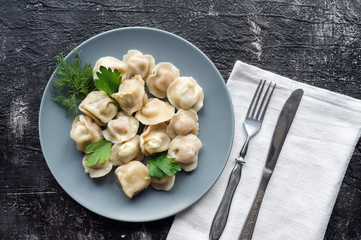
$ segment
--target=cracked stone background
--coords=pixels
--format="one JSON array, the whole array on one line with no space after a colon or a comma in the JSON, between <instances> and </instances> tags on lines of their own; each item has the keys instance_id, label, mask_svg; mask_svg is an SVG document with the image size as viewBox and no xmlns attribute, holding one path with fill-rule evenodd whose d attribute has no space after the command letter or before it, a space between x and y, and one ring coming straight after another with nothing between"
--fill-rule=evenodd
<instances>
[{"instance_id":1,"label":"cracked stone background","mask_svg":"<svg viewBox=\"0 0 361 240\"><path fill-rule=\"evenodd\" d=\"M130 26L144 26L162 29L183 37L201 49L215 63L226 82L235 61L238 59L295 80L361 99L360 75L361 61L361 0L308 0L286 1L282 0L206 1L175 0L129 1L61 1L55 0L33 1L2 1L0 11L0 157L0 239L165 239L174 217L147 223L133 223L119 222L101 217L83 208L65 193L52 176L42 155L38 135L38 112L43 91L55 67L56 56L61 53L69 53L69 46L75 46L95 35L111 29ZM356 147L340 189L325 236L325 240L361 239L361 145L359 141Z\"/></svg>"}]
</instances>

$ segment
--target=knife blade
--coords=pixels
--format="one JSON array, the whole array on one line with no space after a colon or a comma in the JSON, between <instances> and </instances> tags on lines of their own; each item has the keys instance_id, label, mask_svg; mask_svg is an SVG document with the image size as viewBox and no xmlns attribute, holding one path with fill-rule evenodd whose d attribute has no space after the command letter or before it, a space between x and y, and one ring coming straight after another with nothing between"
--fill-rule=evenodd
<instances>
[{"instance_id":1,"label":"knife blade","mask_svg":"<svg viewBox=\"0 0 361 240\"><path fill-rule=\"evenodd\" d=\"M287 135L292 123L303 95L303 89L298 89L293 91L290 97L288 98L281 111L274 131L269 150L261 181L255 198L242 230L239 240L249 240L252 238L256 222L261 205L266 189L275 167L279 156Z\"/></svg>"}]
</instances>

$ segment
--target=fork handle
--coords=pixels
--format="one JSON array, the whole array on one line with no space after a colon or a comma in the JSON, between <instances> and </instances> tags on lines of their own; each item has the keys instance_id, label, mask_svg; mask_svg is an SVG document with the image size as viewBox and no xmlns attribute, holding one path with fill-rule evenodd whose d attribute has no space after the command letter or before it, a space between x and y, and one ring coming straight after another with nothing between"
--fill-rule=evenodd
<instances>
[{"instance_id":1,"label":"fork handle","mask_svg":"<svg viewBox=\"0 0 361 240\"><path fill-rule=\"evenodd\" d=\"M226 224L233 196L241 177L242 163L237 161L232 171L224 194L220 204L218 208L212 223L210 232L209 237L210 240L214 240L219 239L223 231Z\"/></svg>"},{"instance_id":2,"label":"fork handle","mask_svg":"<svg viewBox=\"0 0 361 240\"><path fill-rule=\"evenodd\" d=\"M240 152L239 156L242 158L243 158L245 157L247 153L248 147L251 137L251 136L248 135L244 144Z\"/></svg>"}]
</instances>

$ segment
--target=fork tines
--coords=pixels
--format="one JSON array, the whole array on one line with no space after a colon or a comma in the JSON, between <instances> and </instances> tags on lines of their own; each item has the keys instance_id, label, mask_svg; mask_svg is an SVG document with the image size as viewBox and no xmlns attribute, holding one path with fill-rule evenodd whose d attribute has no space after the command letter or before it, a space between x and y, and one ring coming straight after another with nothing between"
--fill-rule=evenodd
<instances>
[{"instance_id":1,"label":"fork tines","mask_svg":"<svg viewBox=\"0 0 361 240\"><path fill-rule=\"evenodd\" d=\"M251 103L247 112L247 117L253 118L262 121L264 117L267 108L274 90L276 84L273 84L273 86L270 92L269 91L272 85L272 82L270 82L265 92L263 94L264 85L265 87L266 80L261 80L258 85L256 92L253 97ZM262 94L263 96L260 104L258 105L259 99L260 101Z\"/></svg>"}]
</instances>

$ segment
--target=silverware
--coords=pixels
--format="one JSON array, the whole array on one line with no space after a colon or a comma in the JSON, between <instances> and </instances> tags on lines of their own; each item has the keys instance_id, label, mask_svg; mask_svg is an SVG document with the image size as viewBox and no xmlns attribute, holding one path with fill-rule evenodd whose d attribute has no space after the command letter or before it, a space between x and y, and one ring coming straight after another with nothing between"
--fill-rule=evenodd
<instances>
[{"instance_id":1,"label":"silverware","mask_svg":"<svg viewBox=\"0 0 361 240\"><path fill-rule=\"evenodd\" d=\"M268 85L267 89L263 95L262 100L260 101L265 84L266 80L261 80L258 86L248 109L246 117L244 121L244 125L247 135L246 140L241 150L239 157L235 159L236 163L232 171L224 194L213 220L209 236L209 239L213 240L215 239L219 239L223 231L226 224L233 196L240 179L242 166L245 162L244 161L247 151L250 140L260 129L262 124L263 119L272 95L276 84L274 84L270 93L269 93L272 83Z\"/></svg>"},{"instance_id":2,"label":"silverware","mask_svg":"<svg viewBox=\"0 0 361 240\"><path fill-rule=\"evenodd\" d=\"M303 89L298 89L293 92L284 105L279 116L274 132L272 139L263 173L262 179L258 190L252 206L242 230L239 240L249 240L252 238L256 222L265 191L267 187L269 181L271 177L284 142L297 110L303 95Z\"/></svg>"}]
</instances>

